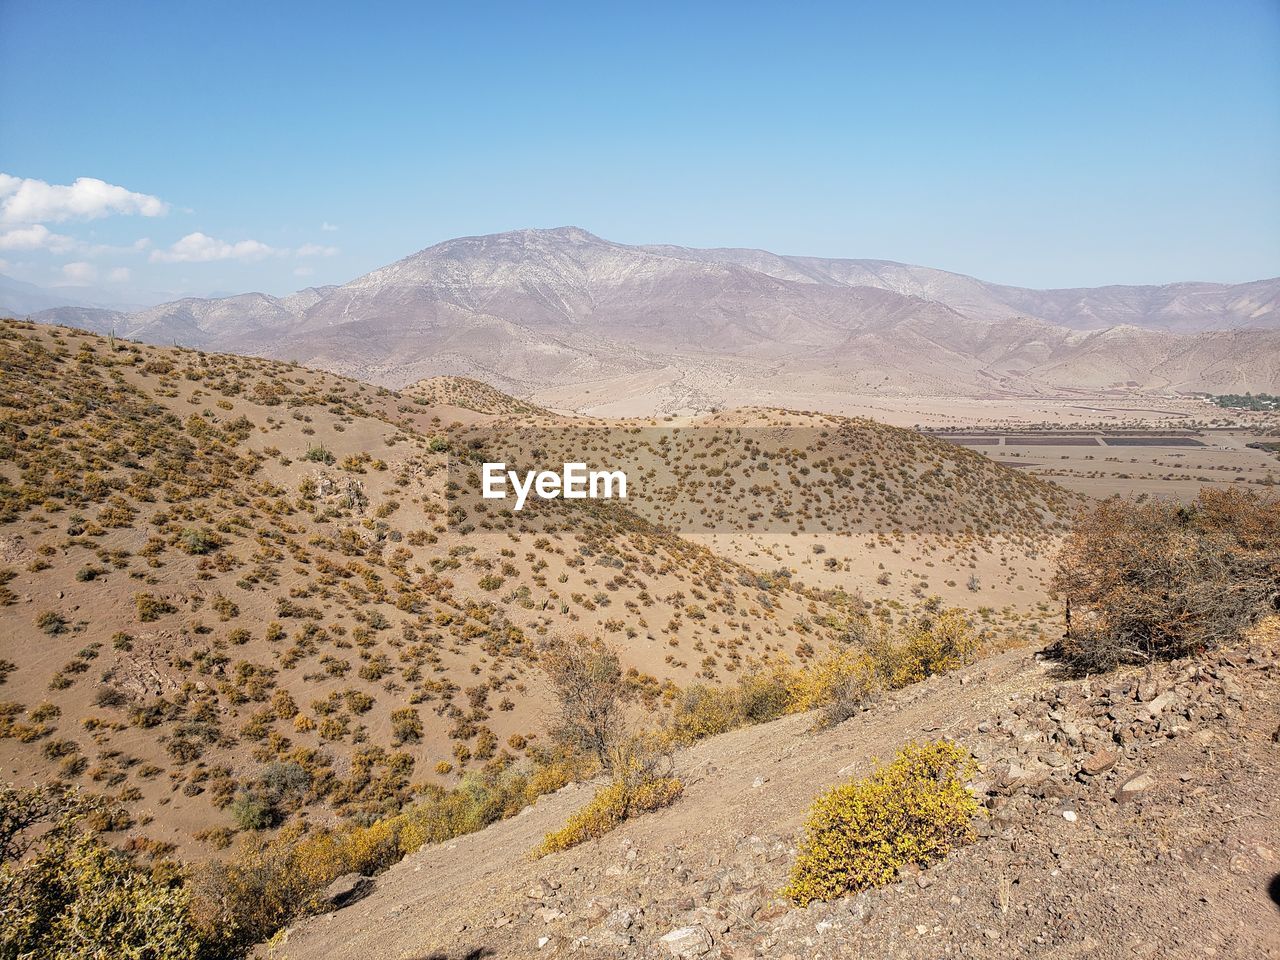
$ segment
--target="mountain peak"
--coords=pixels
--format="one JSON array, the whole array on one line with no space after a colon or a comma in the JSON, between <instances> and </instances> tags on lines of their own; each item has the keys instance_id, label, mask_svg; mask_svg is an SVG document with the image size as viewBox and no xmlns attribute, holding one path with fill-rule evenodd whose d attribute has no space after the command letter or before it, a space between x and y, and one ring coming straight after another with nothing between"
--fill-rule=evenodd
<instances>
[{"instance_id":1,"label":"mountain peak","mask_svg":"<svg viewBox=\"0 0 1280 960\"><path fill-rule=\"evenodd\" d=\"M281 299L257 295L167 304L121 318L66 312L66 320L157 342L286 356L396 386L435 374L462 374L524 395L596 381L582 395L639 390L647 397L680 393L680 407L710 408L763 387L764 375L789 383L813 370L833 379L823 391L928 391L947 396L983 396L996 376L1047 387L1124 384L1215 392L1274 391L1277 369L1269 360L1280 332L1280 283L1262 281L1243 287L1119 287L1064 291L1017 289L946 271L885 260L820 259L742 248L707 249L617 244L574 224L457 238L438 243L336 288L311 288ZM1209 371L1194 362L1193 340L1248 327L1247 336L1215 344L1220 361ZM1100 344L1116 355L1106 371L1095 369Z\"/></svg>"}]
</instances>

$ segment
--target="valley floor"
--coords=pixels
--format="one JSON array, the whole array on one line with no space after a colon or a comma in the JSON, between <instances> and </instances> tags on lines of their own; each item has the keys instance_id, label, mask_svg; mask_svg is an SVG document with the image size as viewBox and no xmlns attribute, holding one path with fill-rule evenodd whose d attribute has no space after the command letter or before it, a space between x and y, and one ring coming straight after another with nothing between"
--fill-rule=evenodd
<instances>
[{"instance_id":1,"label":"valley floor","mask_svg":"<svg viewBox=\"0 0 1280 960\"><path fill-rule=\"evenodd\" d=\"M1011 651L885 697L861 715L825 732L810 732L811 716L795 716L702 742L676 758L687 792L674 807L627 823L603 840L535 861L527 853L591 796L590 786L568 787L506 822L442 846L422 849L376 880L372 894L341 910L302 922L260 953L281 960L412 960L526 956L794 958L871 957L1280 957L1280 868L1277 725L1280 684L1275 634L1199 666L1185 662L1084 681L1065 681L1026 650ZM907 741L944 737L962 742L984 763L976 791L993 811L979 841L933 868L884 889L799 910L777 898L793 859L796 835L811 799L832 785L866 773Z\"/></svg>"}]
</instances>

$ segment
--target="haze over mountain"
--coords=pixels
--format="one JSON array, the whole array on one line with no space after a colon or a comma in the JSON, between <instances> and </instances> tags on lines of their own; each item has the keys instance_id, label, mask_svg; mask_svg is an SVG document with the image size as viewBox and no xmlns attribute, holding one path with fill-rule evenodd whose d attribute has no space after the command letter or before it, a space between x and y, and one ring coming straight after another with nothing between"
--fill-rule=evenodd
<instances>
[{"instance_id":1,"label":"haze over mountain","mask_svg":"<svg viewBox=\"0 0 1280 960\"><path fill-rule=\"evenodd\" d=\"M882 261L782 256L759 250L624 245L566 226L444 241L338 287L309 288L282 299L256 293L217 299L185 299L136 312L54 309L34 317L148 341L291 359L396 388L439 373L472 376L524 396L567 385L599 383L597 392L652 396L649 405L711 406L776 386L817 398L840 392L956 396L1020 396L1064 391L1236 392L1280 390L1280 278L1235 285L1203 283L1029 291L936 269Z\"/></svg>"},{"instance_id":2,"label":"haze over mountain","mask_svg":"<svg viewBox=\"0 0 1280 960\"><path fill-rule=\"evenodd\" d=\"M61 307L84 306L84 301L69 295L64 291L47 289L40 286L0 274L0 312L24 314Z\"/></svg>"}]
</instances>

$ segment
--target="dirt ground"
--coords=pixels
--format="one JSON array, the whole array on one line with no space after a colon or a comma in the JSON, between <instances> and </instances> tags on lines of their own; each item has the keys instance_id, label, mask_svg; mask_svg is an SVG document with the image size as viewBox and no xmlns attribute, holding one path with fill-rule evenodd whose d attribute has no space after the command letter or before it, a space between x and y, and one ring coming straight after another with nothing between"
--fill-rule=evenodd
<instances>
[{"instance_id":1,"label":"dirt ground","mask_svg":"<svg viewBox=\"0 0 1280 960\"><path fill-rule=\"evenodd\" d=\"M673 807L625 824L601 841L535 861L527 852L592 795L589 787L565 788L514 819L437 848L422 849L376 880L372 895L339 911L300 923L261 954L284 960L423 960L430 958L550 956L623 957L1036 957L1280 957L1280 905L1274 901L1280 868L1277 723L1280 686L1274 645L1214 662L1205 673L1182 665L1088 681L1064 681L1028 651L1010 651L955 674L903 690L834 729L814 734L810 716L796 716L706 741L677 757L687 794ZM983 759L982 785L993 813L981 840L934 867L889 887L801 910L779 902L805 810L818 792L868 770L910 739L956 738ZM1093 717L1119 730L1113 769L1096 777L1072 773L1091 740ZM1181 694L1191 705L1150 720L1154 710ZM1083 738L1079 750L1065 745L1061 732ZM1129 783L1143 789L1119 800Z\"/></svg>"}]
</instances>

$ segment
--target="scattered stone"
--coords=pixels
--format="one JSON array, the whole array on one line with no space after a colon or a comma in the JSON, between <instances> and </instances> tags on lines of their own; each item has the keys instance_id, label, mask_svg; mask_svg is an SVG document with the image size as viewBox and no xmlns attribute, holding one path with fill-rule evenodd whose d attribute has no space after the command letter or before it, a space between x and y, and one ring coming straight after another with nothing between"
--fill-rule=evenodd
<instances>
[{"instance_id":1,"label":"scattered stone","mask_svg":"<svg viewBox=\"0 0 1280 960\"><path fill-rule=\"evenodd\" d=\"M628 934L622 931L610 930L605 930L594 936L594 941L597 946L623 950L629 947L633 942L633 938Z\"/></svg>"},{"instance_id":2,"label":"scattered stone","mask_svg":"<svg viewBox=\"0 0 1280 960\"><path fill-rule=\"evenodd\" d=\"M1119 786L1114 795L1116 800L1121 803L1134 800L1155 785L1155 780L1148 774L1142 773L1132 777Z\"/></svg>"},{"instance_id":3,"label":"scattered stone","mask_svg":"<svg viewBox=\"0 0 1280 960\"><path fill-rule=\"evenodd\" d=\"M624 908L620 908L611 912L607 917L605 921L605 926L609 929L617 931L624 931L630 928L634 921L634 916L633 912Z\"/></svg>"},{"instance_id":4,"label":"scattered stone","mask_svg":"<svg viewBox=\"0 0 1280 960\"><path fill-rule=\"evenodd\" d=\"M766 903L757 910L754 916L755 921L766 922L782 916L787 913L789 908L787 904L780 900L773 900Z\"/></svg>"},{"instance_id":5,"label":"scattered stone","mask_svg":"<svg viewBox=\"0 0 1280 960\"><path fill-rule=\"evenodd\" d=\"M1099 750L1085 759L1081 766L1081 772L1089 776L1099 776L1113 768L1118 761L1119 755L1113 750Z\"/></svg>"},{"instance_id":6,"label":"scattered stone","mask_svg":"<svg viewBox=\"0 0 1280 960\"><path fill-rule=\"evenodd\" d=\"M706 929L698 925L675 928L660 938L659 942L667 951L670 956L678 958L688 958L699 957L710 951L713 941Z\"/></svg>"}]
</instances>

